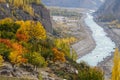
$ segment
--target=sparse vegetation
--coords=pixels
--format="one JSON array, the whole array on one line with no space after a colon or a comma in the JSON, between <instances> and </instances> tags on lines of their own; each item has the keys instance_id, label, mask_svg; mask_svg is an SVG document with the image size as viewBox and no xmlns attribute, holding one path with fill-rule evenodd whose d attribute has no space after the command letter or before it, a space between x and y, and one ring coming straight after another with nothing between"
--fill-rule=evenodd
<instances>
[{"instance_id":1,"label":"sparse vegetation","mask_svg":"<svg viewBox=\"0 0 120 80\"><path fill-rule=\"evenodd\" d=\"M12 5L17 8L21 8L28 13L33 16L34 16L34 8L33 10L32 5L33 3L37 4L41 4L41 0L19 0L21 1L15 0L0 0L0 3L4 3L7 2L11 4Z\"/></svg>"},{"instance_id":2,"label":"sparse vegetation","mask_svg":"<svg viewBox=\"0 0 120 80\"><path fill-rule=\"evenodd\" d=\"M49 8L50 10L51 15L56 16L60 16L71 17L75 17L80 16L80 13L73 11L71 11L67 9L55 8Z\"/></svg>"}]
</instances>

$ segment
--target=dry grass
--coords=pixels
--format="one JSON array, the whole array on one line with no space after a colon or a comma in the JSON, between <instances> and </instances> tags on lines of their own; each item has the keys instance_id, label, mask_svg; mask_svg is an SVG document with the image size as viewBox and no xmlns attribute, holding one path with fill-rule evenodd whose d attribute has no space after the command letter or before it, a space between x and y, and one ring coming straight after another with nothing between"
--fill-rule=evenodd
<instances>
[{"instance_id":1,"label":"dry grass","mask_svg":"<svg viewBox=\"0 0 120 80\"><path fill-rule=\"evenodd\" d=\"M0 75L0 80L34 80L32 79L20 78L13 77L1 76Z\"/></svg>"}]
</instances>

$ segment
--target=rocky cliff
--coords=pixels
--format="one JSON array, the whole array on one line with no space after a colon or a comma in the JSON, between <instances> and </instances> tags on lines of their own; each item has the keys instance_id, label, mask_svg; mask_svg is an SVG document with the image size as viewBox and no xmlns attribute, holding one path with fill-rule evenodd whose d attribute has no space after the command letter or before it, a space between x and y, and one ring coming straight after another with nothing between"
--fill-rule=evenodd
<instances>
[{"instance_id":1,"label":"rocky cliff","mask_svg":"<svg viewBox=\"0 0 120 80\"><path fill-rule=\"evenodd\" d=\"M100 21L111 21L116 19L120 21L120 13L119 15L120 11L120 7L119 3L120 5L120 0L106 0L104 4L99 8L101 9L98 9L97 13L96 11L96 18Z\"/></svg>"},{"instance_id":2,"label":"rocky cliff","mask_svg":"<svg viewBox=\"0 0 120 80\"><path fill-rule=\"evenodd\" d=\"M43 25L48 32L52 33L52 24L51 23L49 11L48 12L47 8L43 7L45 6L41 4L32 4L32 9L33 7L35 14L34 12L34 16L31 15L22 9L21 8L17 8L12 5L10 5L7 3L0 3L0 19L2 19L8 17L13 18L15 20L33 20L42 22Z\"/></svg>"}]
</instances>

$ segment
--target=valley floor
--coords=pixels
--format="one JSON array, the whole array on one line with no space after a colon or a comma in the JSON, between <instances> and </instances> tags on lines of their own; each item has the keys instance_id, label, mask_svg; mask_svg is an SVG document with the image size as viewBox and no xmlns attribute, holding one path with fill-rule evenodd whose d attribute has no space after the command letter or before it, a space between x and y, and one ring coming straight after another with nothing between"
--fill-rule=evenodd
<instances>
[{"instance_id":1,"label":"valley floor","mask_svg":"<svg viewBox=\"0 0 120 80\"><path fill-rule=\"evenodd\" d=\"M64 17L65 20L61 21L60 17L61 18L64 16L59 17L61 16L53 16L53 25L55 29L57 28L58 30L57 31L61 33L59 34L63 36L61 37L67 37L65 36L69 37L67 36L72 36L76 38L77 38L77 42L70 46L77 52L78 56L78 58L79 58L85 55L90 52L95 48L96 44L93 38L92 37L92 32L86 25L84 21L84 20L86 16L84 13L82 13L81 13L75 21L75 19L67 18L69 17ZM82 14L82 16L80 15ZM58 18L58 22L57 20ZM71 10L72 12L72 9ZM77 12L77 9L76 10Z\"/></svg>"},{"instance_id":2,"label":"valley floor","mask_svg":"<svg viewBox=\"0 0 120 80\"><path fill-rule=\"evenodd\" d=\"M117 48L118 47L120 50L120 29L114 28L110 28L108 24L107 26L107 23L97 22L99 25L103 26L104 30L108 33L108 38L109 36L112 40L113 41L115 42ZM112 56L110 56L106 58L105 59L104 61L98 64L98 66L100 66L105 72L105 74L106 80L110 80L111 76L112 66L113 68L113 54L112 52Z\"/></svg>"}]
</instances>

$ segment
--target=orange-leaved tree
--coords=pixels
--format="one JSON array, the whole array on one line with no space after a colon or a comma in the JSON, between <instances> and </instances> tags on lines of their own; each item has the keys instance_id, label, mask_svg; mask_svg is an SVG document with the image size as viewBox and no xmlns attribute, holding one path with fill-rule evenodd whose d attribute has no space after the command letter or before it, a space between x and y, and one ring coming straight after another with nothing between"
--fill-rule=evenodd
<instances>
[{"instance_id":1,"label":"orange-leaved tree","mask_svg":"<svg viewBox=\"0 0 120 80\"><path fill-rule=\"evenodd\" d=\"M52 51L53 49L54 59L53 61L58 61L65 62L66 60L63 52L58 50L57 48L53 48Z\"/></svg>"},{"instance_id":2,"label":"orange-leaved tree","mask_svg":"<svg viewBox=\"0 0 120 80\"><path fill-rule=\"evenodd\" d=\"M17 43L13 43L12 46L12 52L10 52L9 58L11 62L13 65L14 68L14 65L17 65L27 62L27 61L28 60L23 57L25 49L24 51L24 49L21 45Z\"/></svg>"}]
</instances>

